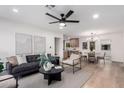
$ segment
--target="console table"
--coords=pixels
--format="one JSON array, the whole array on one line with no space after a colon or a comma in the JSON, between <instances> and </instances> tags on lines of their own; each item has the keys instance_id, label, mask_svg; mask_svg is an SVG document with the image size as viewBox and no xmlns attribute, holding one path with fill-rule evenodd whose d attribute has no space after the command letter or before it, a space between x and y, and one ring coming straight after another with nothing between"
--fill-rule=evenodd
<instances>
[{"instance_id":1,"label":"console table","mask_svg":"<svg viewBox=\"0 0 124 93\"><path fill-rule=\"evenodd\" d=\"M2 75L4 76L0 76L0 88L17 88L18 86L18 80L16 79L11 75Z\"/></svg>"}]
</instances>

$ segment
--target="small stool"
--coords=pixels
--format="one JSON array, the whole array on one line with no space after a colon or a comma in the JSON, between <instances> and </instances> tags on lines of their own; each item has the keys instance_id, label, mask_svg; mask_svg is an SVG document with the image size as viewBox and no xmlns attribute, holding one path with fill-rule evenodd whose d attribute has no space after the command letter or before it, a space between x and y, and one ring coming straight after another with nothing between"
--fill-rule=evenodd
<instances>
[{"instance_id":1,"label":"small stool","mask_svg":"<svg viewBox=\"0 0 124 93\"><path fill-rule=\"evenodd\" d=\"M16 79L11 75L3 75L5 76L0 76L0 88L17 88L18 84Z\"/></svg>"}]
</instances>

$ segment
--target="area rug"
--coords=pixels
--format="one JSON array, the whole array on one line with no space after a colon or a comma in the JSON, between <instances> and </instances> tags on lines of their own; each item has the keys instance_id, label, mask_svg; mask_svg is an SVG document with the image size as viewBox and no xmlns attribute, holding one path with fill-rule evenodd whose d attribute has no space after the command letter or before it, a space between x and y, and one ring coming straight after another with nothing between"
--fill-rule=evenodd
<instances>
[{"instance_id":1,"label":"area rug","mask_svg":"<svg viewBox=\"0 0 124 93\"><path fill-rule=\"evenodd\" d=\"M43 79L43 75L39 73L34 74L24 77L19 80L19 88L79 88L87 82L90 77L91 77L93 73L91 72L84 71L86 70L82 68L82 69L78 71L73 74L72 69L73 68L68 68L66 67L64 71L63 73L62 71L62 80L60 81L52 81L52 82L48 87L48 81Z\"/></svg>"}]
</instances>

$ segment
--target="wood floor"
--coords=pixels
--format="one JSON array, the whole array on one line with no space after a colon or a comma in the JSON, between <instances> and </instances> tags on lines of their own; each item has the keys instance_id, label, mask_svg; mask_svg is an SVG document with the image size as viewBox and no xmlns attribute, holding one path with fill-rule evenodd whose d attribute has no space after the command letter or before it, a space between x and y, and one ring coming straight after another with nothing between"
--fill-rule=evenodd
<instances>
[{"instance_id":1,"label":"wood floor","mask_svg":"<svg viewBox=\"0 0 124 93\"><path fill-rule=\"evenodd\" d=\"M92 70L93 74L85 84L80 87L85 88L124 88L124 65L121 63L114 62L110 63L111 62L107 63L104 65L103 63L95 64L87 64L87 65L84 69L91 72Z\"/></svg>"}]
</instances>

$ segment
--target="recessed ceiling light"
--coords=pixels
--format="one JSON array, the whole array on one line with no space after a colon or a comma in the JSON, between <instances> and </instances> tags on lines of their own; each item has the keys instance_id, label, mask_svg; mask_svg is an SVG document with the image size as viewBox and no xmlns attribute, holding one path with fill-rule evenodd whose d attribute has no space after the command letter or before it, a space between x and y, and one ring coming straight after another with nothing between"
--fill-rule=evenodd
<instances>
[{"instance_id":1,"label":"recessed ceiling light","mask_svg":"<svg viewBox=\"0 0 124 93\"><path fill-rule=\"evenodd\" d=\"M93 19L98 19L99 18L99 14L94 14L93 17Z\"/></svg>"},{"instance_id":2,"label":"recessed ceiling light","mask_svg":"<svg viewBox=\"0 0 124 93\"><path fill-rule=\"evenodd\" d=\"M17 10L19 9L14 8L11 10L16 13L20 12Z\"/></svg>"}]
</instances>

